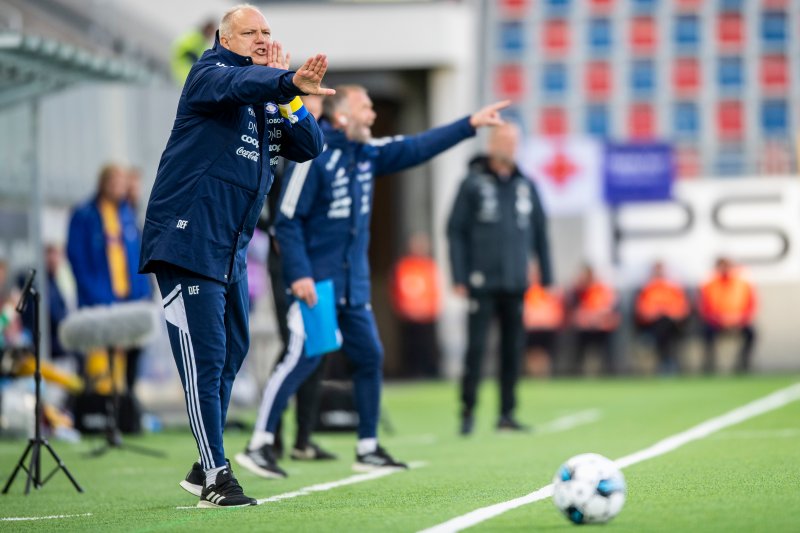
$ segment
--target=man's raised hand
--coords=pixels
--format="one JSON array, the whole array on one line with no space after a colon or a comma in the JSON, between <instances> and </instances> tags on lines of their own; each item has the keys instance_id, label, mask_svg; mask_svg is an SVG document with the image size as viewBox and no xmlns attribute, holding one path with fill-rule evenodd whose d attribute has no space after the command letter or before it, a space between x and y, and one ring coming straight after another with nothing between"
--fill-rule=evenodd
<instances>
[{"instance_id":1,"label":"man's raised hand","mask_svg":"<svg viewBox=\"0 0 800 533\"><path fill-rule=\"evenodd\" d=\"M328 64L326 55L318 53L315 57L309 58L301 68L297 70L292 80L295 86L305 93L325 96L335 94L335 90L321 87L322 80L327 70Z\"/></svg>"},{"instance_id":2,"label":"man's raised hand","mask_svg":"<svg viewBox=\"0 0 800 533\"><path fill-rule=\"evenodd\" d=\"M284 56L281 44L277 41L272 41L267 46L266 50L267 66L284 70L289 70L290 66L290 54L287 52L285 56Z\"/></svg>"},{"instance_id":3,"label":"man's raised hand","mask_svg":"<svg viewBox=\"0 0 800 533\"><path fill-rule=\"evenodd\" d=\"M504 100L489 105L481 109L470 116L470 124L474 129L487 126L499 126L505 123L500 115L500 111L510 105L511 101L509 100Z\"/></svg>"}]
</instances>

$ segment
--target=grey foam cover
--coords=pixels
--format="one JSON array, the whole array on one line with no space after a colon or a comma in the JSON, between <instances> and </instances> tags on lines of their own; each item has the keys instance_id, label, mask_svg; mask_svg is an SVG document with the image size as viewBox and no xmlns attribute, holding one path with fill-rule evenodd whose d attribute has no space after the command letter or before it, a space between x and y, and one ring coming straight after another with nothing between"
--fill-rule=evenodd
<instances>
[{"instance_id":1,"label":"grey foam cover","mask_svg":"<svg viewBox=\"0 0 800 533\"><path fill-rule=\"evenodd\" d=\"M113 347L120 348L138 348L150 342L157 331L161 319L160 308L150 301L137 301L82 308L69 314L59 326L59 338L63 346L70 350L86 352L93 349Z\"/></svg>"}]
</instances>

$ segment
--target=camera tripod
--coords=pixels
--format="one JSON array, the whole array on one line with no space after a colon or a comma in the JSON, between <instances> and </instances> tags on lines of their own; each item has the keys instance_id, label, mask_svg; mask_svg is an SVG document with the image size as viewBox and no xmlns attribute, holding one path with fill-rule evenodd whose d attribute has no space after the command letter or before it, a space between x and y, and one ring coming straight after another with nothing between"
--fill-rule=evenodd
<instances>
[{"instance_id":1,"label":"camera tripod","mask_svg":"<svg viewBox=\"0 0 800 533\"><path fill-rule=\"evenodd\" d=\"M89 457L98 457L104 454L112 448L121 449L125 449L145 455L156 457L166 457L165 453L137 445L128 444L123 441L121 432L118 427L119 405L119 392L116 385L115 360L115 348L109 347L107 351L110 380L110 390L111 394L106 398L106 414L105 443L87 454Z\"/></svg>"},{"instance_id":2,"label":"camera tripod","mask_svg":"<svg viewBox=\"0 0 800 533\"><path fill-rule=\"evenodd\" d=\"M78 492L82 493L83 489L74 478L63 462L46 439L42 437L41 430L42 415L41 396L40 341L39 315L40 295L33 284L36 269L31 269L24 285L20 299L16 307L18 313L24 313L30 300L32 300L34 353L35 363L34 379L35 383L35 422L34 437L30 439L27 446L2 491L3 494L7 494L19 471L24 470L27 475L24 494L28 495L31 487L38 490L60 470L63 471ZM41 467L42 447L50 453L56 463L56 467L43 478ZM26 467L26 458L30 452L30 461Z\"/></svg>"}]
</instances>

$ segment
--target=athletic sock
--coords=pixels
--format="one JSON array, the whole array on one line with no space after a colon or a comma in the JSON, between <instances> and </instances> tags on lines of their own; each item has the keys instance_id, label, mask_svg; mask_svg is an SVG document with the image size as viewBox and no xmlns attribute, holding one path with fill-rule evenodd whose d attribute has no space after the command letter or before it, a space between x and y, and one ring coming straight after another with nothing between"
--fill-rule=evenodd
<instances>
[{"instance_id":1,"label":"athletic sock","mask_svg":"<svg viewBox=\"0 0 800 533\"><path fill-rule=\"evenodd\" d=\"M256 430L254 433L249 443L248 448L249 451L255 451L261 448L264 444L273 445L274 443L274 434L269 432Z\"/></svg>"},{"instance_id":2,"label":"athletic sock","mask_svg":"<svg viewBox=\"0 0 800 533\"><path fill-rule=\"evenodd\" d=\"M211 469L205 470L206 478L206 487L213 485L216 481L217 474L223 470L228 466L226 465Z\"/></svg>"},{"instance_id":3,"label":"athletic sock","mask_svg":"<svg viewBox=\"0 0 800 533\"><path fill-rule=\"evenodd\" d=\"M357 455L363 455L368 454L377 451L377 438L366 438L364 439L359 439L357 443Z\"/></svg>"}]
</instances>

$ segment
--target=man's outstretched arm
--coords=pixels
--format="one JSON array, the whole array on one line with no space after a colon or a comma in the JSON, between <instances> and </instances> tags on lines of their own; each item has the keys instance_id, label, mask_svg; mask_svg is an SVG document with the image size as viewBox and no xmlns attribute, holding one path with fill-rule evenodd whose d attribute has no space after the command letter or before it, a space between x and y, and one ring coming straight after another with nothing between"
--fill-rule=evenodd
<instances>
[{"instance_id":1,"label":"man's outstretched arm","mask_svg":"<svg viewBox=\"0 0 800 533\"><path fill-rule=\"evenodd\" d=\"M319 54L310 58L295 72L263 66L230 67L218 64L205 66L190 74L192 78L185 89L187 103L199 112L226 107L236 107L270 101L285 103L300 95L309 94L325 95L334 94L333 90L320 86L328 65L326 55Z\"/></svg>"},{"instance_id":2,"label":"man's outstretched arm","mask_svg":"<svg viewBox=\"0 0 800 533\"><path fill-rule=\"evenodd\" d=\"M413 136L379 139L373 142L380 152L376 162L375 174L380 175L393 173L422 163L466 139L475 135L476 130L483 127L499 126L504 123L499 112L511 103L507 100L490 104L469 116Z\"/></svg>"}]
</instances>

